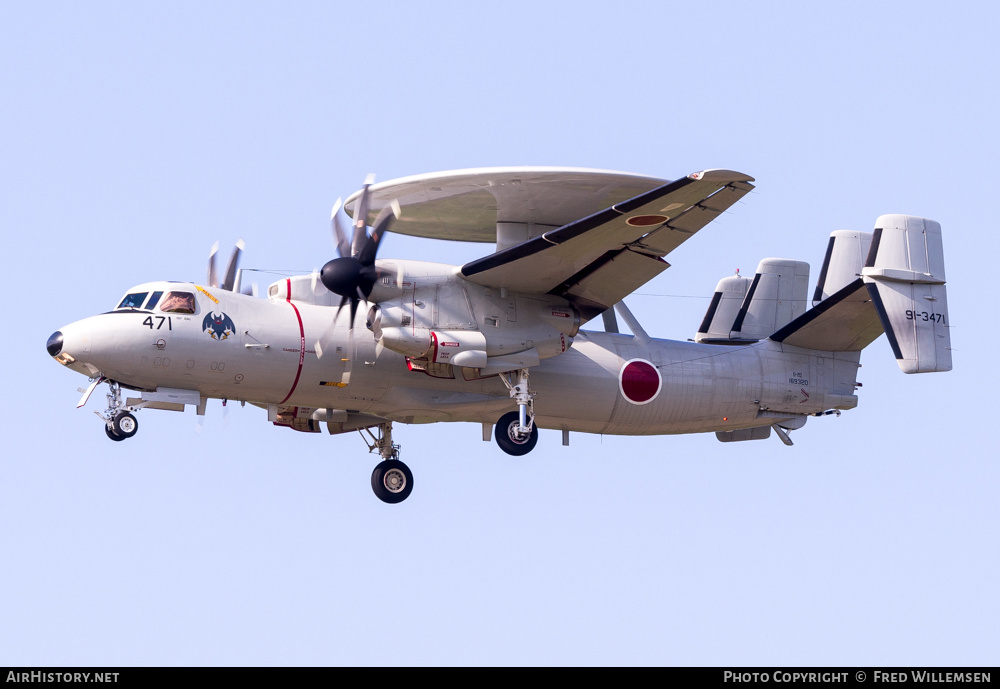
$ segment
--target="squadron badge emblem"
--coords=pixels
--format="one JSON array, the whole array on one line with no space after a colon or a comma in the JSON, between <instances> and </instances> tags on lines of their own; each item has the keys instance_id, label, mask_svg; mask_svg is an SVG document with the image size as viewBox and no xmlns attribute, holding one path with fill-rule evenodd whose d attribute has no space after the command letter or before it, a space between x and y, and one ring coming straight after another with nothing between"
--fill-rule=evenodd
<instances>
[{"instance_id":1,"label":"squadron badge emblem","mask_svg":"<svg viewBox=\"0 0 1000 689\"><path fill-rule=\"evenodd\" d=\"M211 336L214 340L222 341L235 334L236 329L234 323L230 317L223 312L219 313L209 312L203 321L202 326L203 330Z\"/></svg>"}]
</instances>

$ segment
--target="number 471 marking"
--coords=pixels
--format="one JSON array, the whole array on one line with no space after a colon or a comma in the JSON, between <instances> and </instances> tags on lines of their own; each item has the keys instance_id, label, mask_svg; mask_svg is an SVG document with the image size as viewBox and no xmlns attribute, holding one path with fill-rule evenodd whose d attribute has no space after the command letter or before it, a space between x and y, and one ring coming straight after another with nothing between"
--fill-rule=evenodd
<instances>
[{"instance_id":1,"label":"number 471 marking","mask_svg":"<svg viewBox=\"0 0 1000 689\"><path fill-rule=\"evenodd\" d=\"M159 322L154 325L153 316L149 316L141 323L152 329L160 330L165 322L168 324L168 330L172 330L172 323L170 317L157 316L155 317Z\"/></svg>"}]
</instances>

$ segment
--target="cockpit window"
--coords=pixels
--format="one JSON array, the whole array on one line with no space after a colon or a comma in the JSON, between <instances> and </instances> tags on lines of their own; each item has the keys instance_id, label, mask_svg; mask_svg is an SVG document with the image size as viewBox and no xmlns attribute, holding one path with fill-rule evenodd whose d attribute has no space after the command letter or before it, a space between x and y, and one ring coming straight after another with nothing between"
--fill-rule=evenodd
<instances>
[{"instance_id":1,"label":"cockpit window","mask_svg":"<svg viewBox=\"0 0 1000 689\"><path fill-rule=\"evenodd\" d=\"M176 313L195 314L195 297L193 293L185 292L171 291L165 297L159 309L164 312Z\"/></svg>"},{"instance_id":2,"label":"cockpit window","mask_svg":"<svg viewBox=\"0 0 1000 689\"><path fill-rule=\"evenodd\" d=\"M131 308L136 309L141 308L144 301L149 293L147 292L142 292L140 293L132 293L127 295L122 301L117 308L121 309L126 308Z\"/></svg>"},{"instance_id":3,"label":"cockpit window","mask_svg":"<svg viewBox=\"0 0 1000 689\"><path fill-rule=\"evenodd\" d=\"M154 308L158 302L163 293L162 291L154 291L146 305L146 309L150 310Z\"/></svg>"}]
</instances>

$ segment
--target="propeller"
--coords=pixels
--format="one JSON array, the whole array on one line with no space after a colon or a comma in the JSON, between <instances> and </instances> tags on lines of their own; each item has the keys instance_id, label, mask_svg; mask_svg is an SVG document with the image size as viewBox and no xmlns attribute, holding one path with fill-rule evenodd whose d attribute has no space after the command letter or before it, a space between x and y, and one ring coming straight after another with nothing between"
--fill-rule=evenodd
<instances>
[{"instance_id":1,"label":"propeller","mask_svg":"<svg viewBox=\"0 0 1000 689\"><path fill-rule=\"evenodd\" d=\"M219 281L215 261L219 246L218 241L214 244L210 252L208 264L208 285L215 288L228 291L235 291L248 296L257 296L257 284L247 285L242 285L243 270L238 267L240 257L245 249L245 240L239 239L236 243L225 272L223 280Z\"/></svg>"},{"instance_id":2,"label":"propeller","mask_svg":"<svg viewBox=\"0 0 1000 689\"><path fill-rule=\"evenodd\" d=\"M208 284L212 287L232 292L238 281L237 279L239 259L245 247L244 241L240 238L236 243L225 272L223 280L219 281L217 275L215 258L219 248L218 241L213 246L210 253L208 265Z\"/></svg>"},{"instance_id":3,"label":"propeller","mask_svg":"<svg viewBox=\"0 0 1000 689\"><path fill-rule=\"evenodd\" d=\"M372 231L368 233L366 226L370 203L369 187L375 181L372 174L366 178L355 212L352 237L349 241L340 223L339 212L341 205L340 198L334 206L331 218L338 256L325 264L319 274L319 279L328 290L342 297L337 313L337 317L343 308L349 304L350 326L352 330L359 304L369 297L375 284L382 276L375 263L379 246L392 221L400 216L399 202L394 201L381 210L371 227Z\"/></svg>"}]
</instances>

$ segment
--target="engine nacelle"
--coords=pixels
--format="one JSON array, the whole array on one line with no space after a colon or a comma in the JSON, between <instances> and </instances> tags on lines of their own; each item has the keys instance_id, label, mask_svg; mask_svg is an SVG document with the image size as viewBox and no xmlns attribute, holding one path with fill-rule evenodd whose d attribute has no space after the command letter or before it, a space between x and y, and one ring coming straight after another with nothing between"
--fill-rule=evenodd
<instances>
[{"instance_id":1,"label":"engine nacelle","mask_svg":"<svg viewBox=\"0 0 1000 689\"><path fill-rule=\"evenodd\" d=\"M273 424L277 426L285 426L297 431L317 433L321 431L320 423L312 418L298 416L296 412L290 412L286 413L279 413Z\"/></svg>"},{"instance_id":2,"label":"engine nacelle","mask_svg":"<svg viewBox=\"0 0 1000 689\"><path fill-rule=\"evenodd\" d=\"M331 435L375 426L384 421L381 418L360 413L334 409L303 407L291 407L279 412L273 420L273 425L288 427L296 431L314 433L321 432L322 422L326 422L328 431Z\"/></svg>"},{"instance_id":3,"label":"engine nacelle","mask_svg":"<svg viewBox=\"0 0 1000 689\"><path fill-rule=\"evenodd\" d=\"M430 349L432 344L431 331L424 329L418 329L398 326L394 327L385 327L378 330L372 329L377 342L389 349L409 357L419 358L424 356Z\"/></svg>"},{"instance_id":4,"label":"engine nacelle","mask_svg":"<svg viewBox=\"0 0 1000 689\"><path fill-rule=\"evenodd\" d=\"M539 361L566 352L579 329L580 315L568 302L555 296L512 294L454 279L447 279L423 286L418 286L400 298L374 305L369 311L366 325L382 346L411 358L490 373L537 365Z\"/></svg>"},{"instance_id":5,"label":"engine nacelle","mask_svg":"<svg viewBox=\"0 0 1000 689\"><path fill-rule=\"evenodd\" d=\"M427 358L435 363L452 365L471 368L481 368L487 365L489 357L485 335L479 331L431 331L432 346Z\"/></svg>"}]
</instances>

